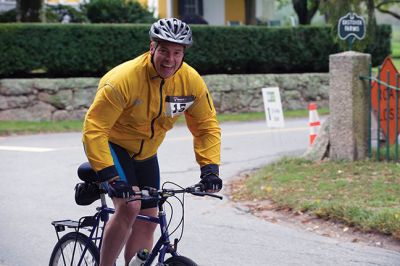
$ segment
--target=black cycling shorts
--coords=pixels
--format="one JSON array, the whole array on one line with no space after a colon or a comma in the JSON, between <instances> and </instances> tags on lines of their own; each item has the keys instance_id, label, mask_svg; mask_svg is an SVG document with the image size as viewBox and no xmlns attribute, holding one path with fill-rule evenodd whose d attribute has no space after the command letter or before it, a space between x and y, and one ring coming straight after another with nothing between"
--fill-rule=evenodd
<instances>
[{"instance_id":1,"label":"black cycling shorts","mask_svg":"<svg viewBox=\"0 0 400 266\"><path fill-rule=\"evenodd\" d=\"M109 142L109 144L114 163L120 178L132 186L137 186L141 189L147 186L158 189L160 188L160 173L158 161L157 156L154 156L148 159L139 161L136 160L132 157L129 154L125 149L120 146L113 143ZM157 202L154 200L143 200L141 205L141 209L145 209L152 208L157 206Z\"/></svg>"}]
</instances>

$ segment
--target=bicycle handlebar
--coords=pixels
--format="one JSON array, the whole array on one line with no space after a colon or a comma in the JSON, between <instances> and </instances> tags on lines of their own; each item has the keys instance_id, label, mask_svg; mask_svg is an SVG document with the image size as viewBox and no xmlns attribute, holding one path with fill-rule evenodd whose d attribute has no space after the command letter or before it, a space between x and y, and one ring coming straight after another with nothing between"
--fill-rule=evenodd
<instances>
[{"instance_id":1,"label":"bicycle handlebar","mask_svg":"<svg viewBox=\"0 0 400 266\"><path fill-rule=\"evenodd\" d=\"M186 188L178 189L167 189L165 188L157 190L157 189L149 187L145 187L143 190L134 192L133 196L140 196L140 198L136 198L128 199L127 202L128 202L145 199L165 199L169 197L173 196L176 194L188 193L193 195L196 196L208 196L216 198L217 198L221 200L224 198L221 196L216 194L210 193L204 191L204 185L199 183L199 184L194 185Z\"/></svg>"},{"instance_id":2,"label":"bicycle handlebar","mask_svg":"<svg viewBox=\"0 0 400 266\"><path fill-rule=\"evenodd\" d=\"M198 196L208 196L220 199L221 201L223 198L223 197L219 195L213 193L209 193L204 191L204 185L200 183L199 183L185 189L188 189L192 191L185 191L193 195Z\"/></svg>"}]
</instances>

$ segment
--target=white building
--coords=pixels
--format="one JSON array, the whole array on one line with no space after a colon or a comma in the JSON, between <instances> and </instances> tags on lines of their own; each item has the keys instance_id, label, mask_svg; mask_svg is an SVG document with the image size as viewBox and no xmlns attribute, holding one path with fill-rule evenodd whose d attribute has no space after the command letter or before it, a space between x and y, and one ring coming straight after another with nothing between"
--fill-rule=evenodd
<instances>
[{"instance_id":1,"label":"white building","mask_svg":"<svg viewBox=\"0 0 400 266\"><path fill-rule=\"evenodd\" d=\"M16 4L16 1L14 0L0 0L0 12L2 12L15 8Z\"/></svg>"},{"instance_id":2,"label":"white building","mask_svg":"<svg viewBox=\"0 0 400 266\"><path fill-rule=\"evenodd\" d=\"M79 5L84 3L88 1L89 0L44 0L44 3L50 5L58 5L58 4L75 6L78 7ZM16 7L16 0L0 0L0 12L6 11L12 9Z\"/></svg>"},{"instance_id":3,"label":"white building","mask_svg":"<svg viewBox=\"0 0 400 266\"><path fill-rule=\"evenodd\" d=\"M253 13L257 20L265 23L276 20L276 0L255 0L253 7L249 6L247 1L243 0L136 0L142 5L147 7L157 17L163 18L167 17L196 16L201 17L207 21L209 25L241 25L248 24ZM44 3L50 5L59 5L57 4L68 5L77 7L80 5L91 0L44 0ZM16 0L0 0L0 12L14 8L16 5Z\"/></svg>"}]
</instances>

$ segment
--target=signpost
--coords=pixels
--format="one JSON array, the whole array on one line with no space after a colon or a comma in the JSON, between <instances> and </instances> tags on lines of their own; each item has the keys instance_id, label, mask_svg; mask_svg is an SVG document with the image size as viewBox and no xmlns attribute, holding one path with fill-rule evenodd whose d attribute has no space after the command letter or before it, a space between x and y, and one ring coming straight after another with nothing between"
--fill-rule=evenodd
<instances>
[{"instance_id":1,"label":"signpost","mask_svg":"<svg viewBox=\"0 0 400 266\"><path fill-rule=\"evenodd\" d=\"M340 18L338 24L338 32L339 38L343 40L347 40L349 45L349 50L353 49L352 48L352 45L355 39L356 38L360 40L364 38L365 36L366 31L365 26L365 21L363 17L357 15L357 14L351 12L346 15Z\"/></svg>"},{"instance_id":2,"label":"signpost","mask_svg":"<svg viewBox=\"0 0 400 266\"><path fill-rule=\"evenodd\" d=\"M284 121L281 100L280 95L278 87L270 87L268 88L262 88L262 92L263 98L266 117L267 127L276 128L280 128L284 127Z\"/></svg>"}]
</instances>

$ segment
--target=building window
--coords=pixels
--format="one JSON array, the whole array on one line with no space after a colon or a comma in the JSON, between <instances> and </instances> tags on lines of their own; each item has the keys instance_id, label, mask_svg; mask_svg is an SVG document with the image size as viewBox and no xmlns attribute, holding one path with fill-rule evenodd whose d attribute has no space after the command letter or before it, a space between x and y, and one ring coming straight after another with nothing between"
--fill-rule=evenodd
<instances>
[{"instance_id":1,"label":"building window","mask_svg":"<svg viewBox=\"0 0 400 266\"><path fill-rule=\"evenodd\" d=\"M183 13L188 15L197 14L198 14L198 1L194 0L186 0L184 6L184 11Z\"/></svg>"},{"instance_id":2,"label":"building window","mask_svg":"<svg viewBox=\"0 0 400 266\"><path fill-rule=\"evenodd\" d=\"M185 22L191 24L208 24L208 23L203 17L203 1L201 0L179 0L179 8L178 10L180 19Z\"/></svg>"},{"instance_id":3,"label":"building window","mask_svg":"<svg viewBox=\"0 0 400 266\"><path fill-rule=\"evenodd\" d=\"M179 14L182 15L198 15L202 16L203 14L203 5L202 0L179 0Z\"/></svg>"}]
</instances>

